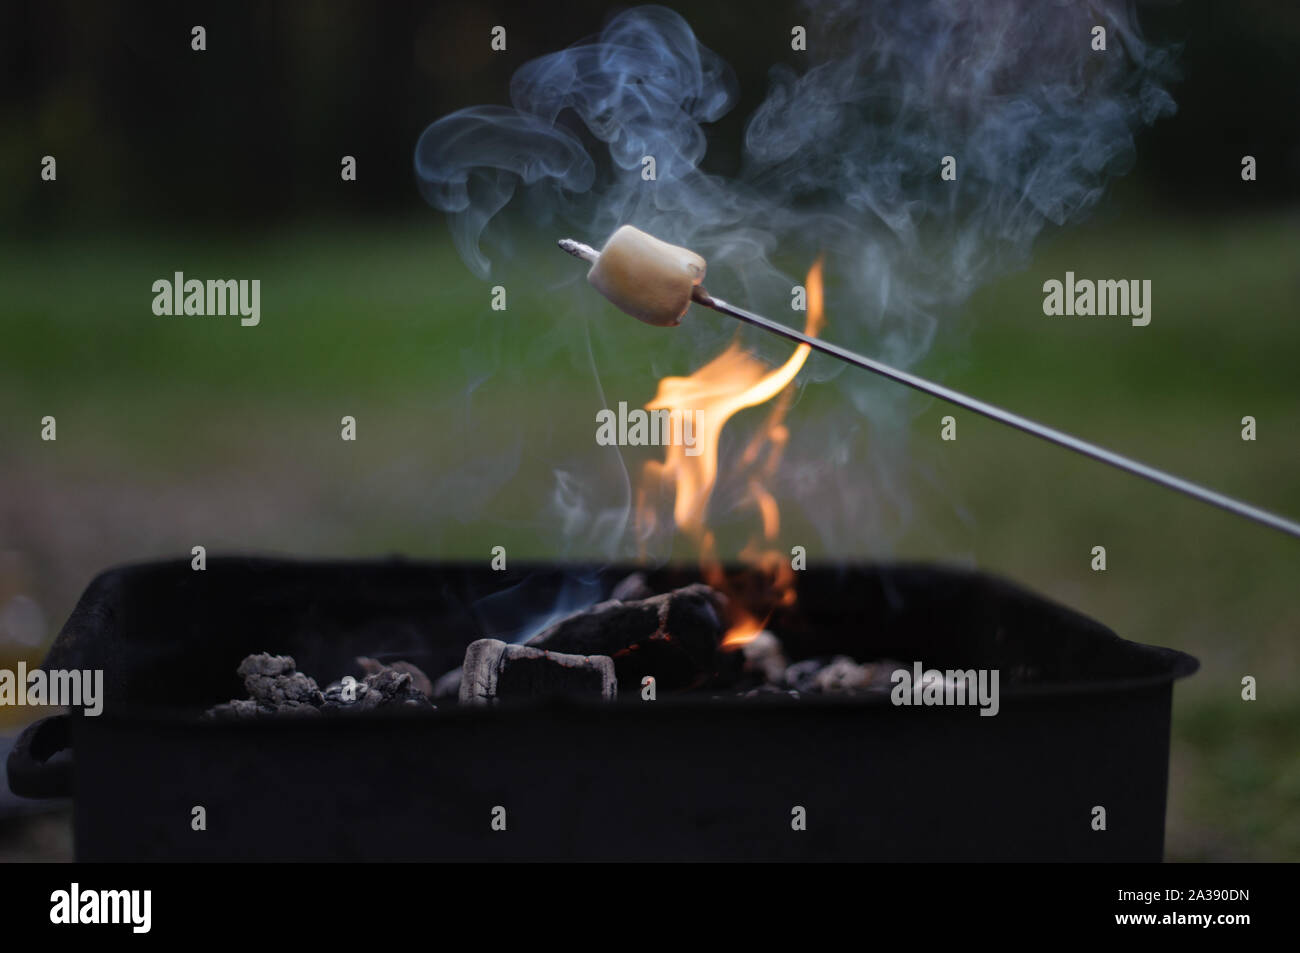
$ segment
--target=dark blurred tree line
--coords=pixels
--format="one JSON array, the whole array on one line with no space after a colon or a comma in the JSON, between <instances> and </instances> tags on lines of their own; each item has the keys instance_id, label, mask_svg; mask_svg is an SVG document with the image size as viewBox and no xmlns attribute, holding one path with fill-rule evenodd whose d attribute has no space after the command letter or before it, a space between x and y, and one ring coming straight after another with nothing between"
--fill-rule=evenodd
<instances>
[{"instance_id":1,"label":"dark blurred tree line","mask_svg":"<svg viewBox=\"0 0 1300 953\"><path fill-rule=\"evenodd\" d=\"M619 6L594 0L541 3L330 0L100 3L93 0L7 0L0 8L0 220L17 234L51 231L73 223L90 227L171 221L237 228L295 218L399 214L420 208L410 165L414 142L426 123L460 106L507 101L509 75L524 61L594 33ZM1276 204L1300 196L1300 4L1268 0L1189 0L1141 7L1149 40L1183 44L1177 116L1142 134L1133 185L1191 211L1231 203ZM744 117L761 101L773 62L804 63L789 47L789 25L808 20L798 3L669 2L691 22L701 40L729 59L741 84L742 102L712 133L709 164L722 172L735 163ZM59 188L42 195L39 160L47 153L57 158ZM1257 156L1260 180L1244 193L1237 172L1243 154ZM357 157L358 182L343 184L338 173L342 155ZM489 45L491 27L508 27L508 53L494 53ZM191 27L206 28L206 52L191 50Z\"/></svg>"}]
</instances>

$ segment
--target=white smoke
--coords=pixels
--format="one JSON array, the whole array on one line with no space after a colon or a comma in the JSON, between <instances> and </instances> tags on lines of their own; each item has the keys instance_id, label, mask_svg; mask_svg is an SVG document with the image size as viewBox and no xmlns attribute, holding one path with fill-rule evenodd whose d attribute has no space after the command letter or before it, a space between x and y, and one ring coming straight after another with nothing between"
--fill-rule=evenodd
<instances>
[{"instance_id":1,"label":"white smoke","mask_svg":"<svg viewBox=\"0 0 1300 953\"><path fill-rule=\"evenodd\" d=\"M532 215L555 222L556 232L597 242L626 222L707 257L709 290L763 311L775 302L788 309L790 287L803 279L774 265L772 255L806 264L824 250L835 286L826 334L837 342L906 368L928 351L937 328L982 282L1027 260L1033 241L1046 227L1067 224L1097 205L1107 179L1132 163L1135 131L1175 109L1168 91L1169 53L1145 46L1132 2L1079 3L1074 0L887 0L812 4L807 69L772 68L769 93L745 126L742 170L732 178L703 172L707 128L735 105L738 85L726 62L698 42L684 18L661 6L638 7L614 17L598 37L526 63L510 85L511 106L472 107L444 117L425 129L415 149L416 176L426 201L447 213L457 247L471 271L486 279L494 268L488 253L494 217L510 203L525 200ZM848 525L867 532L882 508L905 509L900 390L824 360L809 362L803 380L835 380L842 417L800 421L790 448L778 495L807 502L827 536ZM629 523L602 505L585 505L581 486L566 477L557 496L569 537L602 529L613 554ZM789 347L747 336L757 351L779 361ZM956 160L957 181L940 180L942 157ZM1092 49L1092 30L1099 25L1108 33L1105 53ZM644 155L656 158L655 180L639 175ZM728 495L724 460L719 505Z\"/></svg>"}]
</instances>

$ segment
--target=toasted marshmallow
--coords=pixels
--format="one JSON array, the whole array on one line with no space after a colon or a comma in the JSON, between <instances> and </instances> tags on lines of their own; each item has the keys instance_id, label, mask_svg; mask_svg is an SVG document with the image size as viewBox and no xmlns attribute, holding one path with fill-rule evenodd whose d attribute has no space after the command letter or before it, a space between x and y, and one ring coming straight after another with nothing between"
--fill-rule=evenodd
<instances>
[{"instance_id":1,"label":"toasted marshmallow","mask_svg":"<svg viewBox=\"0 0 1300 953\"><path fill-rule=\"evenodd\" d=\"M702 257L688 249L669 244L631 226L623 225L609 238L588 275L589 283L621 310L648 324L665 327L677 326L690 305L692 291L704 278L707 264Z\"/></svg>"}]
</instances>

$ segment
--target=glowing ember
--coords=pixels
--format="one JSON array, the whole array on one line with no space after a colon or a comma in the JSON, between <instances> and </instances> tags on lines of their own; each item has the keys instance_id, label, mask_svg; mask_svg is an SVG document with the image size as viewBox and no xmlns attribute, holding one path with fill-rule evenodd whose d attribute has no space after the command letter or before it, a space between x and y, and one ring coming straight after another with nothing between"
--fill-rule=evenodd
<instances>
[{"instance_id":1,"label":"glowing ember","mask_svg":"<svg viewBox=\"0 0 1300 953\"><path fill-rule=\"evenodd\" d=\"M789 388L812 350L801 343L781 367L773 371L733 342L722 353L688 377L668 377L661 380L655 398L646 405L646 410L695 411L697 454L687 455L685 446L668 445L664 460L646 463L638 491L637 525L644 532L654 527L654 512L650 501L659 497L658 491L671 489L674 494L674 520L677 528L697 541L705 581L731 596L733 615L723 646L736 648L750 641L763 629L772 608L794 602L793 571L780 551L771 547L780 530L779 505L764 483L776 470L789 437L784 421L794 392ZM740 410L768 402L779 395L766 420L739 458L740 472L748 472L747 499L754 506L761 523L761 537L753 537L740 554L741 560L766 581L766 611L760 618L743 605L727 582L706 520L708 504L717 479L719 439L726 422ZM823 324L822 264L820 258L808 272L806 335L817 336Z\"/></svg>"}]
</instances>

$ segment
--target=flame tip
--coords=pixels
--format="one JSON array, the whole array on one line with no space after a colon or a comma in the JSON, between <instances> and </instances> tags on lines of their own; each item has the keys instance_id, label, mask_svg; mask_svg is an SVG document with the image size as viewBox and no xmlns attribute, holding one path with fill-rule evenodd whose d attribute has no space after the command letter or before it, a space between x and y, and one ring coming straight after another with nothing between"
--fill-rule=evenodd
<instances>
[{"instance_id":1,"label":"flame tip","mask_svg":"<svg viewBox=\"0 0 1300 953\"><path fill-rule=\"evenodd\" d=\"M725 349L690 375L662 377L654 397L645 405L647 410L694 411L694 453L688 455L686 446L670 441L662 461L650 461L642 468L642 481L637 490L637 528L642 540L659 525L653 502L661 496L659 489L672 488L674 521L678 530L697 539L704 577L712 586L734 596L715 553L713 532L707 527L706 512L717 480L719 440L725 424L739 411L781 397L738 460L740 476L748 475L748 500L758 511L762 532L741 550L739 557L765 579L766 591L760 600L772 607L794 604L793 574L777 550L763 547L775 543L781 527L778 501L763 483L774 473L791 434L784 420L791 404L791 386L812 350L807 344L799 344L780 367L772 369L744 350L738 334ZM771 610L760 619L742 607L740 598L731 598L732 618L720 647L730 652L751 642L766 628ZM805 279L807 313L804 333L816 337L824 321L823 253L818 254Z\"/></svg>"}]
</instances>

